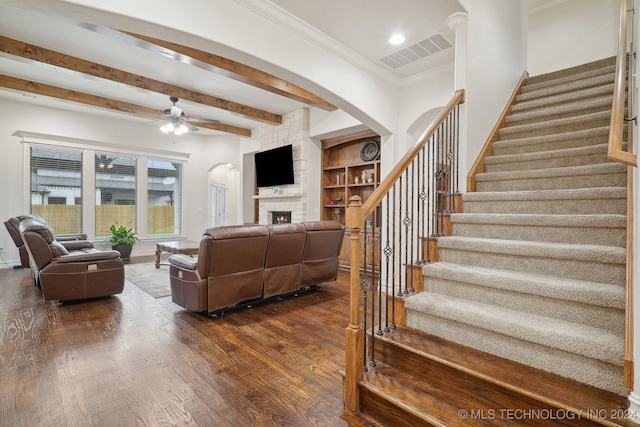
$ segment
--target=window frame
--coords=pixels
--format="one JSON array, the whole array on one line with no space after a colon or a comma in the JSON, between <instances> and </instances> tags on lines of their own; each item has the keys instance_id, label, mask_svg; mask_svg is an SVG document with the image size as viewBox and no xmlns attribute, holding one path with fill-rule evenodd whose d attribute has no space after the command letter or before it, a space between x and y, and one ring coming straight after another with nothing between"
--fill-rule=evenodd
<instances>
[{"instance_id":1,"label":"window frame","mask_svg":"<svg viewBox=\"0 0 640 427\"><path fill-rule=\"evenodd\" d=\"M167 238L182 239L186 237L184 228L186 211L184 175L189 157L189 153L175 151L141 148L131 149L131 145L126 145L72 138L56 135L45 134L23 131L16 131L13 135L21 138L23 157L23 173L22 177L23 189L22 203L24 212L30 212L31 201L30 180L30 148L34 145L46 146L50 148L69 149L77 149L81 150L85 159L93 159L98 152L113 152L129 156L136 157L139 165L137 176L136 195L137 199L136 212L137 232L140 239L151 241L166 240ZM148 158L172 162L181 164L181 171L182 175L180 185L181 206L179 223L182 229L176 234L158 236L149 236L147 232L147 164ZM95 225L96 194L95 165L93 161L84 161L82 189L83 198L82 211L82 230L90 240L96 240Z\"/></svg>"}]
</instances>

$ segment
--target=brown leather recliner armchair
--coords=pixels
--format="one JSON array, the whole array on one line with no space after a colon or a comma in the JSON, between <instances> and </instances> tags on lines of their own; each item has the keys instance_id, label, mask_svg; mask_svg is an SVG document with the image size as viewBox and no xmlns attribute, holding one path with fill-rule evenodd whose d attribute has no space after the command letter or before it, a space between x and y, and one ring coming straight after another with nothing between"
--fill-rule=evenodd
<instances>
[{"instance_id":1,"label":"brown leather recliner armchair","mask_svg":"<svg viewBox=\"0 0 640 427\"><path fill-rule=\"evenodd\" d=\"M76 300L102 297L123 292L125 278L124 265L118 252L114 250L101 251L94 248L90 241L79 241L57 242L52 230L48 226L33 218L27 218L20 222L19 230L26 249L29 255L30 265L35 282L40 287L43 297L48 300Z\"/></svg>"},{"instance_id":2,"label":"brown leather recliner armchair","mask_svg":"<svg viewBox=\"0 0 640 427\"><path fill-rule=\"evenodd\" d=\"M29 257L19 230L19 226L21 221L28 218L35 219L43 223L44 225L45 221L37 215L32 214L28 215L21 215L7 219L4 224L19 252L20 261L23 268L29 268ZM55 236L57 241L87 240L87 235L83 233L79 233L77 234L60 234Z\"/></svg>"}]
</instances>

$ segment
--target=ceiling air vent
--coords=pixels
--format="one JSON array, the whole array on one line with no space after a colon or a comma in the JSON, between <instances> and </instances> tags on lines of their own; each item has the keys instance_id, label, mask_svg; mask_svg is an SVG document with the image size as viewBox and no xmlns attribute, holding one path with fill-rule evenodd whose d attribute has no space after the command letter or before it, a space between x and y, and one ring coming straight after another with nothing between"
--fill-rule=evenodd
<instances>
[{"instance_id":1,"label":"ceiling air vent","mask_svg":"<svg viewBox=\"0 0 640 427\"><path fill-rule=\"evenodd\" d=\"M453 47L452 43L447 40L442 34L437 33L421 41L385 57L379 60L391 68L396 69L408 64L450 48Z\"/></svg>"}]
</instances>

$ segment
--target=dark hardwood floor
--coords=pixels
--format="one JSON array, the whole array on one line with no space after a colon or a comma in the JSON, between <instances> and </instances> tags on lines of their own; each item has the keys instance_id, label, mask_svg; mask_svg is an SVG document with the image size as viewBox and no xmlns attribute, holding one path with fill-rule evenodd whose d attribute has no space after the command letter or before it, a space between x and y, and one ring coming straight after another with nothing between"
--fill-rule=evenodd
<instances>
[{"instance_id":1,"label":"dark hardwood floor","mask_svg":"<svg viewBox=\"0 0 640 427\"><path fill-rule=\"evenodd\" d=\"M341 272L337 282L322 284L323 290L230 313L216 319L189 312L172 303L171 297L154 298L128 281L122 294L106 299L69 304L43 300L27 269L0 269L0 426L363 426L367 424L356 417L343 414L341 371L344 364L344 332L347 325L348 274Z\"/></svg>"}]
</instances>

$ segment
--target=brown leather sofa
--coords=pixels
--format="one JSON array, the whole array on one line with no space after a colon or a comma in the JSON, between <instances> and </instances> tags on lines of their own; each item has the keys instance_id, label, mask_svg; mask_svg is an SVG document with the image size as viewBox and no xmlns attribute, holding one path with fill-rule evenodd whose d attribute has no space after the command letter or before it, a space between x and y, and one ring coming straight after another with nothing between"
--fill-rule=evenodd
<instances>
[{"instance_id":1,"label":"brown leather sofa","mask_svg":"<svg viewBox=\"0 0 640 427\"><path fill-rule=\"evenodd\" d=\"M78 240L62 242L57 241L51 229L45 224L33 218L27 218L20 222L19 231L29 256L29 262L35 283L40 287L43 297L48 300L59 300L63 301L87 299L107 296L123 292L125 278L124 265L118 252L114 250L101 251L94 248L91 242Z\"/></svg>"},{"instance_id":2,"label":"brown leather sofa","mask_svg":"<svg viewBox=\"0 0 640 427\"><path fill-rule=\"evenodd\" d=\"M28 218L35 219L45 224L45 221L37 215L29 214L31 215L21 215L7 219L4 224L8 232L19 252L20 261L23 268L29 268L29 257L19 230L19 226L21 221ZM55 236L56 240L60 241L83 240L87 241L87 235L82 233L76 234L59 234Z\"/></svg>"},{"instance_id":3,"label":"brown leather sofa","mask_svg":"<svg viewBox=\"0 0 640 427\"><path fill-rule=\"evenodd\" d=\"M332 221L319 221L294 224L252 225L213 227L206 230L201 240L197 259L182 255L173 255L169 258L170 266L170 278L173 302L191 311L200 312L219 313L228 308L259 302L299 291L326 281L332 281L337 278L338 258L344 235L344 228L340 223Z\"/></svg>"}]
</instances>

